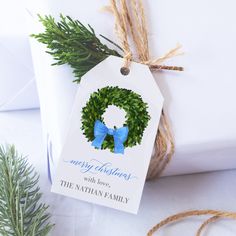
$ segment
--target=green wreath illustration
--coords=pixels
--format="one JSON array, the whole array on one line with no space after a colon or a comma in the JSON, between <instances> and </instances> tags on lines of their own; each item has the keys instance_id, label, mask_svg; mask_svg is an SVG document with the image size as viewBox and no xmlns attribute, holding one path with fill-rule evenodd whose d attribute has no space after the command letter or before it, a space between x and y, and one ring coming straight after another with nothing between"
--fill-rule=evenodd
<instances>
[{"instance_id":1,"label":"green wreath illustration","mask_svg":"<svg viewBox=\"0 0 236 236\"><path fill-rule=\"evenodd\" d=\"M87 103L82 109L82 116L81 120L82 124L81 130L82 128L83 133L89 142L93 141L92 146L99 149L108 149L112 152L117 153L124 153L124 147L132 147L136 145L141 143L144 131L147 126L150 119L151 118L147 111L148 105L142 99L140 95L130 90L123 88L108 86L97 90L96 92L92 93ZM126 121L121 128L114 127L110 128L106 127L103 116L105 112L109 105L113 105L119 107L117 108L123 109L126 113L125 117Z\"/></svg>"}]
</instances>

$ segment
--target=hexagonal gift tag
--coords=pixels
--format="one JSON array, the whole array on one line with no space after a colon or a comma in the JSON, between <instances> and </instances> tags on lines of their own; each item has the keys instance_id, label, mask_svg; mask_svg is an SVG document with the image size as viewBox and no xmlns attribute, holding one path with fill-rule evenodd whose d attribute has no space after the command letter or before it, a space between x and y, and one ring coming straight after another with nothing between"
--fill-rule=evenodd
<instances>
[{"instance_id":1,"label":"hexagonal gift tag","mask_svg":"<svg viewBox=\"0 0 236 236\"><path fill-rule=\"evenodd\" d=\"M68 134L65 141L56 173L56 177L52 187L52 191L57 193L121 210L133 213L137 213L147 172L158 127L160 117L163 105L163 98L159 89L148 67L137 63L131 63L129 75L123 75L120 70L123 64L123 59L118 57L110 56L91 70L83 77L78 89L69 125Z\"/></svg>"}]
</instances>

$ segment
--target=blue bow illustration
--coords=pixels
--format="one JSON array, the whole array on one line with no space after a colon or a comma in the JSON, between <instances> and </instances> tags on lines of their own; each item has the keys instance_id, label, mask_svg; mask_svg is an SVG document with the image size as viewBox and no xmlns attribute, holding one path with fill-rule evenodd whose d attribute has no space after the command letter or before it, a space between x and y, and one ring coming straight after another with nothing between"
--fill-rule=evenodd
<instances>
[{"instance_id":1,"label":"blue bow illustration","mask_svg":"<svg viewBox=\"0 0 236 236\"><path fill-rule=\"evenodd\" d=\"M117 129L111 129L106 127L100 120L96 120L94 126L94 134L95 138L92 143L92 146L101 149L102 144L107 135L112 135L114 138L114 153L119 153L124 154L124 147L123 143L127 140L128 134L129 131L127 126L122 127Z\"/></svg>"}]
</instances>

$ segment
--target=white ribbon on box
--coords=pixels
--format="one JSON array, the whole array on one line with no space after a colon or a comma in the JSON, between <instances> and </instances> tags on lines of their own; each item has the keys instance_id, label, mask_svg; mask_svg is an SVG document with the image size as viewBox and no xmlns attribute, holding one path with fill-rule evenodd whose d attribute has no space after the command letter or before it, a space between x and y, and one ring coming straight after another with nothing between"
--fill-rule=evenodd
<instances>
[{"instance_id":1,"label":"white ribbon on box","mask_svg":"<svg viewBox=\"0 0 236 236\"><path fill-rule=\"evenodd\" d=\"M0 111L11 110L37 108L39 105L37 91L35 83L34 74L29 43L28 36L26 29L25 9L15 0L8 0L1 4L0 13Z\"/></svg>"}]
</instances>

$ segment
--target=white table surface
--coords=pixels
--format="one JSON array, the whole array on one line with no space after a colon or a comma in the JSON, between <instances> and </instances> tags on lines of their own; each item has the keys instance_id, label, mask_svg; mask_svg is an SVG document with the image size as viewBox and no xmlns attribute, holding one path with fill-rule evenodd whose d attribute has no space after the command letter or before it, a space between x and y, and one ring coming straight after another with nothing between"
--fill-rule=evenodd
<instances>
[{"instance_id":1,"label":"white table surface","mask_svg":"<svg viewBox=\"0 0 236 236\"><path fill-rule=\"evenodd\" d=\"M40 114L38 110L29 110L16 112L0 113L0 143L14 143L19 151L28 156L30 162L32 162L41 176L40 182L41 188L44 194L44 200L51 205L52 221L57 224L52 234L54 236L111 236L144 236L149 229L163 218L181 211L196 209L215 209L232 211L236 211L236 170L202 174L168 177L160 179L156 181L146 183L140 209L138 215L133 215L102 207L67 198L50 193L50 184L47 178L47 170L46 161L43 157L43 146L41 129ZM202 223L203 218L192 218L178 224L173 224L163 229L158 235L168 236L171 235L195 235L196 228ZM217 224L211 225L203 235L226 236L236 235L236 223L228 219L228 221L221 221Z\"/></svg>"}]
</instances>

